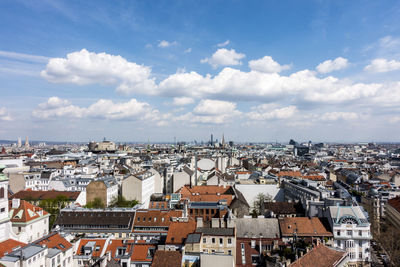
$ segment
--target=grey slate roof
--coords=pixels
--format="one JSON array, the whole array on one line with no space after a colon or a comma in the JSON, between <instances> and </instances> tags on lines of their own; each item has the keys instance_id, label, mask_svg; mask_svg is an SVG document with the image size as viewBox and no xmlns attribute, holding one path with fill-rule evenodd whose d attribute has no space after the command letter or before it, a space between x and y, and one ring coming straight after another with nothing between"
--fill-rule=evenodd
<instances>
[{"instance_id":1,"label":"grey slate roof","mask_svg":"<svg viewBox=\"0 0 400 267\"><path fill-rule=\"evenodd\" d=\"M194 234L190 234L187 236L186 243L199 243L201 238L201 234L195 233Z\"/></svg>"},{"instance_id":2,"label":"grey slate roof","mask_svg":"<svg viewBox=\"0 0 400 267\"><path fill-rule=\"evenodd\" d=\"M196 231L197 233L201 233L206 235L217 236L234 236L234 228L197 228Z\"/></svg>"},{"instance_id":3,"label":"grey slate roof","mask_svg":"<svg viewBox=\"0 0 400 267\"><path fill-rule=\"evenodd\" d=\"M278 219L274 218L241 218L236 220L236 235L238 238L253 237L260 237L261 234L263 238L280 238L280 232Z\"/></svg>"}]
</instances>

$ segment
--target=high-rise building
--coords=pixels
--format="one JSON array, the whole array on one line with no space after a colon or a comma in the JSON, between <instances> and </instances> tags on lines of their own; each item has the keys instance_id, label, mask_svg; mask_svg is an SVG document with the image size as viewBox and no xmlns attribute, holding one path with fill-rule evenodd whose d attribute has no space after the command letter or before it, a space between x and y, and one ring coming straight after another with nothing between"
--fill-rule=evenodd
<instances>
[{"instance_id":1,"label":"high-rise building","mask_svg":"<svg viewBox=\"0 0 400 267\"><path fill-rule=\"evenodd\" d=\"M23 147L22 146L22 142L21 137L18 137L17 146L19 148Z\"/></svg>"},{"instance_id":2,"label":"high-rise building","mask_svg":"<svg viewBox=\"0 0 400 267\"><path fill-rule=\"evenodd\" d=\"M210 142L211 140L211 145L215 144L214 143L213 138L213 134L211 134L211 138Z\"/></svg>"},{"instance_id":3,"label":"high-rise building","mask_svg":"<svg viewBox=\"0 0 400 267\"><path fill-rule=\"evenodd\" d=\"M30 147L28 136L26 136L25 143L25 147L28 148Z\"/></svg>"}]
</instances>

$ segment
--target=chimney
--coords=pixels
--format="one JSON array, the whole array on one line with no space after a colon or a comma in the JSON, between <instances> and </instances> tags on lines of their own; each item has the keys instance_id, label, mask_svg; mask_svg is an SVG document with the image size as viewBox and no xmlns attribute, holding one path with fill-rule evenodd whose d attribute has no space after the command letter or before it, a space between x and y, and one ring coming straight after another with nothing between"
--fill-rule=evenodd
<instances>
[{"instance_id":1,"label":"chimney","mask_svg":"<svg viewBox=\"0 0 400 267\"><path fill-rule=\"evenodd\" d=\"M196 227L198 228L202 228L203 226L203 218L199 217L196 218L197 222L197 226Z\"/></svg>"},{"instance_id":2,"label":"chimney","mask_svg":"<svg viewBox=\"0 0 400 267\"><path fill-rule=\"evenodd\" d=\"M212 218L211 224L211 228L219 228L219 224L220 222L219 218Z\"/></svg>"},{"instance_id":3,"label":"chimney","mask_svg":"<svg viewBox=\"0 0 400 267\"><path fill-rule=\"evenodd\" d=\"M12 199L12 207L13 209L17 209L20 205L20 199L16 198Z\"/></svg>"}]
</instances>

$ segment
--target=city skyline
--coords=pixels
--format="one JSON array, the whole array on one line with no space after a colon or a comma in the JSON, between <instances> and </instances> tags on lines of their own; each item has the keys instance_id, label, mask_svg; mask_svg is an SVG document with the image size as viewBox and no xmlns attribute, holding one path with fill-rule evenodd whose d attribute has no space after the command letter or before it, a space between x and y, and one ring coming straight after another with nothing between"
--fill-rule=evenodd
<instances>
[{"instance_id":1,"label":"city skyline","mask_svg":"<svg viewBox=\"0 0 400 267\"><path fill-rule=\"evenodd\" d=\"M309 1L281 3L277 2L197 2L193 1L155 2L88 2L84 3L60 1L5 1L0 4L0 24L8 26L0 29L0 139L11 140L27 136L32 140L68 141L72 142L108 139L122 142L151 140L155 142L179 140L207 140L212 132L219 140L224 132L227 141L248 142L287 142L293 138L300 141L312 140L318 142L400 142L397 132L400 128L400 79L400 27L397 22L400 15L400 4L395 1L380 3L373 1Z\"/></svg>"}]
</instances>

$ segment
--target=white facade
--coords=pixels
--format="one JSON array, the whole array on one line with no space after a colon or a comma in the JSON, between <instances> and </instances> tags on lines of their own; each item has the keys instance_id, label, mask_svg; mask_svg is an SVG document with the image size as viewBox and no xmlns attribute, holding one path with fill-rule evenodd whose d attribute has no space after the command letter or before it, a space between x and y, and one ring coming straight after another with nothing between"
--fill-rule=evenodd
<instances>
[{"instance_id":1,"label":"white facade","mask_svg":"<svg viewBox=\"0 0 400 267\"><path fill-rule=\"evenodd\" d=\"M370 250L370 241L372 238L370 231L370 224L363 213L362 209L358 206L346 207L329 207L328 212L328 216L334 236L334 247L348 251L349 264L358 264L363 263L367 264L371 261Z\"/></svg>"}]
</instances>

